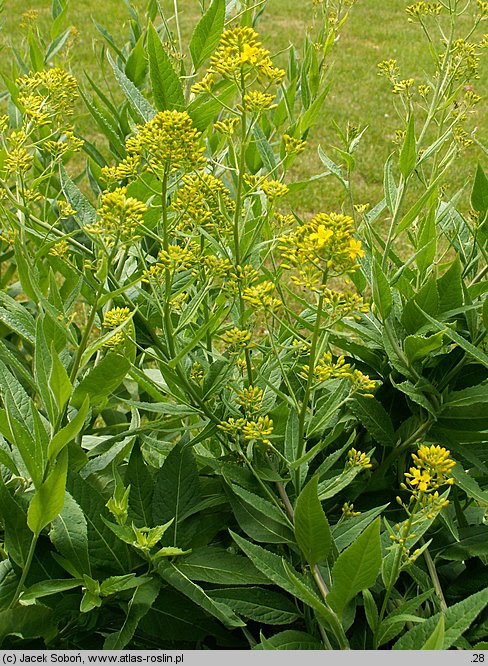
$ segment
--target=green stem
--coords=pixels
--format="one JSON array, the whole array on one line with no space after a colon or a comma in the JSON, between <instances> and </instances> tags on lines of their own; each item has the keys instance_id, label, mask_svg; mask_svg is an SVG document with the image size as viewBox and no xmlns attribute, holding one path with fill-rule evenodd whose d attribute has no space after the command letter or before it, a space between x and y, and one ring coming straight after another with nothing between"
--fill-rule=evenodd
<instances>
[{"instance_id":1,"label":"green stem","mask_svg":"<svg viewBox=\"0 0 488 666\"><path fill-rule=\"evenodd\" d=\"M25 581L31 566L39 534L33 534L28 554L27 559L23 568L21 576L13 598L8 607L9 610L14 607L20 597L21 593L22 593Z\"/></svg>"},{"instance_id":2,"label":"green stem","mask_svg":"<svg viewBox=\"0 0 488 666\"><path fill-rule=\"evenodd\" d=\"M448 608L442 589L435 565L429 552L427 547L423 552L424 558L426 562L429 573L434 586L435 593L439 601L441 611L446 612ZM421 544L425 544L425 540L422 538L420 542Z\"/></svg>"},{"instance_id":3,"label":"green stem","mask_svg":"<svg viewBox=\"0 0 488 666\"><path fill-rule=\"evenodd\" d=\"M317 307L316 317L310 349L307 382L303 398L302 407L299 414L298 440L296 458L300 459L304 453L305 447L305 440L304 436L306 415L313 381L314 373L316 350L320 332L321 318L324 299L323 289L321 289ZM294 483L298 493L300 484L300 469L296 469ZM326 283L326 273L324 273L321 287Z\"/></svg>"}]
</instances>

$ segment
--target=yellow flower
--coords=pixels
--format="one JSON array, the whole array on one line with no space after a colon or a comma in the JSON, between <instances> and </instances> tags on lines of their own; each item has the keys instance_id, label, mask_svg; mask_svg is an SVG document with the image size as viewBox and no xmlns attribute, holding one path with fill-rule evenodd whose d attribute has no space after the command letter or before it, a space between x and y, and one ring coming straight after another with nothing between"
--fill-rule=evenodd
<instances>
[{"instance_id":1,"label":"yellow flower","mask_svg":"<svg viewBox=\"0 0 488 666\"><path fill-rule=\"evenodd\" d=\"M252 27L237 27L223 32L218 48L210 60L210 72L215 72L226 78L231 78L241 85L241 77L249 74L249 70L254 70L258 77L274 83L279 83L285 75L284 70L275 68L272 63L269 51L263 48L258 40L258 35Z\"/></svg>"},{"instance_id":2,"label":"yellow flower","mask_svg":"<svg viewBox=\"0 0 488 666\"><path fill-rule=\"evenodd\" d=\"M275 99L275 95L254 90L243 96L244 108L247 111L257 113L264 110L268 110L277 107L273 103Z\"/></svg>"},{"instance_id":3,"label":"yellow flower","mask_svg":"<svg viewBox=\"0 0 488 666\"><path fill-rule=\"evenodd\" d=\"M353 448L348 451L346 464L345 466L346 468L359 467L363 469L372 469L371 458L362 452Z\"/></svg>"},{"instance_id":4,"label":"yellow flower","mask_svg":"<svg viewBox=\"0 0 488 666\"><path fill-rule=\"evenodd\" d=\"M126 197L127 187L120 187L110 192L104 192L102 195L101 205L97 212L98 218L96 222L85 227L86 231L91 234L100 236L107 244L111 244L117 240L123 242L127 242L140 237L139 231L142 225L143 219L143 215L147 210L145 204L132 197Z\"/></svg>"},{"instance_id":5,"label":"yellow flower","mask_svg":"<svg viewBox=\"0 0 488 666\"><path fill-rule=\"evenodd\" d=\"M263 390L252 386L249 387L237 392L236 402L243 408L246 415L248 415L254 412L258 412L261 407L264 393Z\"/></svg>"},{"instance_id":6,"label":"yellow flower","mask_svg":"<svg viewBox=\"0 0 488 666\"><path fill-rule=\"evenodd\" d=\"M197 225L211 232L218 231L222 233L229 233L232 229L231 218L235 211L235 203L222 181L211 174L202 172L184 175L182 185L178 190L171 204L173 210L180 214L180 229L189 226L193 230Z\"/></svg>"},{"instance_id":7,"label":"yellow flower","mask_svg":"<svg viewBox=\"0 0 488 666\"><path fill-rule=\"evenodd\" d=\"M273 433L273 421L267 416L259 417L257 421L246 421L242 428L245 440L255 440L260 441L264 444L268 444L270 443L267 437Z\"/></svg>"},{"instance_id":8,"label":"yellow flower","mask_svg":"<svg viewBox=\"0 0 488 666\"><path fill-rule=\"evenodd\" d=\"M127 307L122 308L116 307L109 310L105 313L103 321L102 326L110 330L116 328L123 323L129 318L130 314L130 309Z\"/></svg>"},{"instance_id":9,"label":"yellow flower","mask_svg":"<svg viewBox=\"0 0 488 666\"><path fill-rule=\"evenodd\" d=\"M276 180L264 180L260 185L261 189L266 195L269 200L273 201L284 196L289 192L289 188L284 184Z\"/></svg>"},{"instance_id":10,"label":"yellow flower","mask_svg":"<svg viewBox=\"0 0 488 666\"><path fill-rule=\"evenodd\" d=\"M225 332L221 337L222 340L230 353L235 353L243 349L249 348L252 337L251 331L245 330L241 330L235 327Z\"/></svg>"},{"instance_id":11,"label":"yellow flower","mask_svg":"<svg viewBox=\"0 0 488 666\"><path fill-rule=\"evenodd\" d=\"M157 114L144 125L138 126L136 134L128 139L126 143L126 149L129 157L136 161L140 159L145 168L151 170L159 177L162 172L181 169L189 170L198 169L206 162L203 155L204 149L200 144L201 134L193 125L191 118L187 113L173 110L165 110Z\"/></svg>"},{"instance_id":12,"label":"yellow flower","mask_svg":"<svg viewBox=\"0 0 488 666\"><path fill-rule=\"evenodd\" d=\"M333 235L333 231L329 228L326 228L325 225L320 225L317 227L317 231L310 234L309 238L311 241L315 241L315 244L319 249L322 248Z\"/></svg>"},{"instance_id":13,"label":"yellow flower","mask_svg":"<svg viewBox=\"0 0 488 666\"><path fill-rule=\"evenodd\" d=\"M275 285L269 281L263 281L260 284L246 288L242 291L242 298L255 308L257 310L265 310L272 311L276 309L281 305L281 301L272 295L275 290Z\"/></svg>"},{"instance_id":14,"label":"yellow flower","mask_svg":"<svg viewBox=\"0 0 488 666\"><path fill-rule=\"evenodd\" d=\"M288 154L297 154L301 153L305 149L307 142L303 140L293 137L287 134L283 134L283 141L285 152Z\"/></svg>"},{"instance_id":15,"label":"yellow flower","mask_svg":"<svg viewBox=\"0 0 488 666\"><path fill-rule=\"evenodd\" d=\"M349 255L352 260L356 260L357 257L364 257L364 250L362 249L362 245L360 241L356 239L350 239L349 244Z\"/></svg>"},{"instance_id":16,"label":"yellow flower","mask_svg":"<svg viewBox=\"0 0 488 666\"><path fill-rule=\"evenodd\" d=\"M130 310L126 307L122 308L116 307L106 311L101 327L111 330L115 329L126 322L130 317ZM125 333L121 330L120 330L109 338L104 344L104 346L114 350L123 345L126 339Z\"/></svg>"}]
</instances>

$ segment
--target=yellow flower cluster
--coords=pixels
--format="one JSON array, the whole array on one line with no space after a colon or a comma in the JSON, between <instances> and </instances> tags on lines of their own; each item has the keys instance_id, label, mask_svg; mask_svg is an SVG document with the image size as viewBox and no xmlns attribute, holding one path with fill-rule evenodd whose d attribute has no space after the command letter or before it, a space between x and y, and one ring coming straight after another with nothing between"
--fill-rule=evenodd
<instances>
[{"instance_id":1,"label":"yellow flower cluster","mask_svg":"<svg viewBox=\"0 0 488 666\"><path fill-rule=\"evenodd\" d=\"M195 243L191 243L187 246L173 245L169 245L167 249L160 250L158 254L159 261L151 265L149 269L144 274L145 280L154 279L158 280L164 275L166 270L172 273L189 270L198 262L198 248Z\"/></svg>"},{"instance_id":2,"label":"yellow flower cluster","mask_svg":"<svg viewBox=\"0 0 488 666\"><path fill-rule=\"evenodd\" d=\"M256 441L268 445L270 442L268 438L273 433L273 422L268 416L260 417L256 420L249 420L242 418L236 419L232 417L228 418L226 422L223 422L217 427L237 439L241 434L246 441Z\"/></svg>"},{"instance_id":3,"label":"yellow flower cluster","mask_svg":"<svg viewBox=\"0 0 488 666\"><path fill-rule=\"evenodd\" d=\"M97 221L85 227L86 232L100 237L108 246L118 241L126 243L140 237L140 230L143 220L143 215L147 210L145 204L132 197L127 197L127 187L120 187L110 192L103 192L101 200L101 205L97 212Z\"/></svg>"},{"instance_id":4,"label":"yellow flower cluster","mask_svg":"<svg viewBox=\"0 0 488 666\"><path fill-rule=\"evenodd\" d=\"M283 143L286 154L298 154L304 151L307 143L306 141L291 136L287 134L283 134Z\"/></svg>"},{"instance_id":5,"label":"yellow flower cluster","mask_svg":"<svg viewBox=\"0 0 488 666\"><path fill-rule=\"evenodd\" d=\"M57 257L64 260L68 258L69 249L69 245L67 241L63 239L54 244L50 249L48 253L49 255Z\"/></svg>"},{"instance_id":6,"label":"yellow flower cluster","mask_svg":"<svg viewBox=\"0 0 488 666\"><path fill-rule=\"evenodd\" d=\"M242 293L242 298L257 310L269 311L272 312L281 306L281 300L273 296L275 289L275 285L269 281L264 281L256 285L245 288Z\"/></svg>"},{"instance_id":7,"label":"yellow flower cluster","mask_svg":"<svg viewBox=\"0 0 488 666\"><path fill-rule=\"evenodd\" d=\"M335 291L328 288L323 288L324 300L324 309L328 310L330 317L335 320L344 318L358 312L369 312L369 305L363 301L362 297L350 291L342 292Z\"/></svg>"},{"instance_id":8,"label":"yellow flower cluster","mask_svg":"<svg viewBox=\"0 0 488 666\"><path fill-rule=\"evenodd\" d=\"M415 466L410 468L409 472L405 473L406 480L413 494L419 492L426 493L438 490L443 485L451 485L455 482L451 475L451 471L456 463L450 457L450 451L438 445L432 445L429 447L425 445L421 445L416 454L412 454L412 458Z\"/></svg>"},{"instance_id":9,"label":"yellow flower cluster","mask_svg":"<svg viewBox=\"0 0 488 666\"><path fill-rule=\"evenodd\" d=\"M360 241L353 238L353 221L351 217L333 213L328 214L320 213L310 222L302 225L292 232L281 237L279 247L283 259L282 268L290 270L295 269L297 273L290 277L296 284L310 288L320 288L323 283L324 272L329 277L342 275L357 268L357 258L365 255Z\"/></svg>"},{"instance_id":10,"label":"yellow flower cluster","mask_svg":"<svg viewBox=\"0 0 488 666\"><path fill-rule=\"evenodd\" d=\"M330 379L347 379L351 382L352 390L364 393L366 397L370 397L376 387L376 383L360 371L356 369L352 368L351 364L345 362L344 356L340 356L335 363L330 352L325 352L313 370L313 375L316 382L321 383ZM304 379L308 379L310 369L310 365L304 365L299 374Z\"/></svg>"},{"instance_id":11,"label":"yellow flower cluster","mask_svg":"<svg viewBox=\"0 0 488 666\"><path fill-rule=\"evenodd\" d=\"M428 2L420 1L406 7L406 11L410 16L418 18L425 15L438 15L442 10L442 5L437 2Z\"/></svg>"},{"instance_id":12,"label":"yellow flower cluster","mask_svg":"<svg viewBox=\"0 0 488 666\"><path fill-rule=\"evenodd\" d=\"M239 109L248 111L252 113L258 113L264 110L268 110L276 107L277 105L273 103L275 99L275 95L254 90L244 95L243 99L244 105Z\"/></svg>"},{"instance_id":13,"label":"yellow flower cluster","mask_svg":"<svg viewBox=\"0 0 488 666\"><path fill-rule=\"evenodd\" d=\"M175 170L192 170L200 168L205 164L204 149L200 144L201 134L193 125L191 118L187 113L173 110L165 110L157 114L145 124L137 127L137 132L126 141L126 156L116 167L105 167L102 171L104 177L109 183L136 176L140 168L151 171L158 177Z\"/></svg>"},{"instance_id":14,"label":"yellow flower cluster","mask_svg":"<svg viewBox=\"0 0 488 666\"><path fill-rule=\"evenodd\" d=\"M219 74L224 78L228 78L236 81L240 85L243 77L247 79L253 72L261 80L266 80L273 83L279 83L283 78L285 74L284 70L274 67L268 50L263 48L258 40L258 35L252 27L238 27L223 32L219 46L210 60L210 72Z\"/></svg>"},{"instance_id":15,"label":"yellow flower cluster","mask_svg":"<svg viewBox=\"0 0 488 666\"><path fill-rule=\"evenodd\" d=\"M124 324L130 318L130 311L128 307L121 308L119 307L115 307L106 312L102 323L102 327L108 330L112 330ZM117 349L124 343L126 338L124 332L120 330L112 336L105 342L105 346L113 350Z\"/></svg>"},{"instance_id":16,"label":"yellow flower cluster","mask_svg":"<svg viewBox=\"0 0 488 666\"><path fill-rule=\"evenodd\" d=\"M413 92L413 88L416 81L412 78L408 78L410 79L405 79L397 81L393 86L392 90L393 94L405 94L409 95Z\"/></svg>"},{"instance_id":17,"label":"yellow flower cluster","mask_svg":"<svg viewBox=\"0 0 488 666\"><path fill-rule=\"evenodd\" d=\"M232 118L228 118L218 121L214 123L214 127L215 131L216 131L229 136L233 135L240 121L240 117L234 117Z\"/></svg>"},{"instance_id":18,"label":"yellow flower cluster","mask_svg":"<svg viewBox=\"0 0 488 666\"><path fill-rule=\"evenodd\" d=\"M477 0L477 4L478 10L482 17L488 17L488 1L486 0Z\"/></svg>"},{"instance_id":19,"label":"yellow flower cluster","mask_svg":"<svg viewBox=\"0 0 488 666\"><path fill-rule=\"evenodd\" d=\"M20 90L18 100L26 115L36 126L51 125L55 131L70 127L66 120L74 114L74 104L78 94L78 86L75 78L60 68L55 67L45 70L31 73L16 80Z\"/></svg>"},{"instance_id":20,"label":"yellow flower cluster","mask_svg":"<svg viewBox=\"0 0 488 666\"><path fill-rule=\"evenodd\" d=\"M348 451L347 458L345 466L346 469L357 467L364 469L371 469L372 467L371 460L369 456L362 452L353 448Z\"/></svg>"},{"instance_id":21,"label":"yellow flower cluster","mask_svg":"<svg viewBox=\"0 0 488 666\"><path fill-rule=\"evenodd\" d=\"M264 392L263 390L252 386L251 386L237 392L236 401L243 409L247 417L259 411L262 405Z\"/></svg>"},{"instance_id":22,"label":"yellow flower cluster","mask_svg":"<svg viewBox=\"0 0 488 666\"><path fill-rule=\"evenodd\" d=\"M221 338L227 349L232 354L238 353L242 350L250 347L252 336L251 332L247 330L241 330L235 327L225 332L221 337Z\"/></svg>"},{"instance_id":23,"label":"yellow flower cluster","mask_svg":"<svg viewBox=\"0 0 488 666\"><path fill-rule=\"evenodd\" d=\"M391 83L395 83L397 81L400 71L397 65L397 59L388 59L380 62L377 66L379 70L378 75L386 77Z\"/></svg>"},{"instance_id":24,"label":"yellow flower cluster","mask_svg":"<svg viewBox=\"0 0 488 666\"><path fill-rule=\"evenodd\" d=\"M479 79L479 72L478 74L480 59L478 52L479 45L475 43L467 41L463 39L458 39L453 42L452 49L452 53L454 57L454 63L452 69L452 73L455 79L465 78L470 79Z\"/></svg>"},{"instance_id":25,"label":"yellow flower cluster","mask_svg":"<svg viewBox=\"0 0 488 666\"><path fill-rule=\"evenodd\" d=\"M361 515L361 511L354 511L354 504L346 502L345 502L342 508L342 514L344 518L348 518L355 517Z\"/></svg>"},{"instance_id":26,"label":"yellow flower cluster","mask_svg":"<svg viewBox=\"0 0 488 666\"><path fill-rule=\"evenodd\" d=\"M180 214L180 227L190 225L193 230L195 226L200 226L211 232L216 230L226 234L232 230L231 216L235 213L235 203L222 181L211 174L202 172L184 175L182 185L178 190L172 202L172 209Z\"/></svg>"}]
</instances>

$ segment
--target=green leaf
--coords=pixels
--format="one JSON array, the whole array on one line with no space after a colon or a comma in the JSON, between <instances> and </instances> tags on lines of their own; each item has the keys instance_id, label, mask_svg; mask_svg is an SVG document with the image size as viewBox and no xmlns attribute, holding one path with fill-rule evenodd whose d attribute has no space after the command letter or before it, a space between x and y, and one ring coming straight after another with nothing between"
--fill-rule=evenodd
<instances>
[{"instance_id":1,"label":"green leaf","mask_svg":"<svg viewBox=\"0 0 488 666\"><path fill-rule=\"evenodd\" d=\"M407 336L404 342L404 351L411 364L412 363L423 360L442 348L444 335L445 331L440 331L428 337L419 335L415 335Z\"/></svg>"},{"instance_id":2,"label":"green leaf","mask_svg":"<svg viewBox=\"0 0 488 666\"><path fill-rule=\"evenodd\" d=\"M411 112L409 119L405 136L400 155L399 164L400 171L405 179L408 177L414 168L416 163L416 146L414 124L414 117Z\"/></svg>"},{"instance_id":3,"label":"green leaf","mask_svg":"<svg viewBox=\"0 0 488 666\"><path fill-rule=\"evenodd\" d=\"M278 510L264 499L232 483L232 493L229 492L229 501L237 521L242 530L255 541L270 543L281 543L293 541L293 535L290 527L286 521L284 515L280 515Z\"/></svg>"},{"instance_id":4,"label":"green leaf","mask_svg":"<svg viewBox=\"0 0 488 666\"><path fill-rule=\"evenodd\" d=\"M471 195L471 207L480 214L482 219L488 210L488 180L480 164L478 164L475 178Z\"/></svg>"},{"instance_id":5,"label":"green leaf","mask_svg":"<svg viewBox=\"0 0 488 666\"><path fill-rule=\"evenodd\" d=\"M34 601L40 598L70 590L83 585L83 579L52 579L43 581L36 583L27 589L22 593L21 602Z\"/></svg>"},{"instance_id":6,"label":"green leaf","mask_svg":"<svg viewBox=\"0 0 488 666\"><path fill-rule=\"evenodd\" d=\"M51 345L51 352L52 364L49 379L49 386L58 408L59 412L63 410L68 400L71 396L72 390L72 385L66 370L57 353L53 342Z\"/></svg>"},{"instance_id":7,"label":"green leaf","mask_svg":"<svg viewBox=\"0 0 488 666\"><path fill-rule=\"evenodd\" d=\"M145 47L145 36L142 32L127 58L124 69L126 76L135 87L143 85L146 77L148 66Z\"/></svg>"},{"instance_id":8,"label":"green leaf","mask_svg":"<svg viewBox=\"0 0 488 666\"><path fill-rule=\"evenodd\" d=\"M95 223L97 216L96 210L68 175L62 164L60 167L60 179L62 189L67 201L73 208L76 212L79 225L82 227Z\"/></svg>"},{"instance_id":9,"label":"green leaf","mask_svg":"<svg viewBox=\"0 0 488 666\"><path fill-rule=\"evenodd\" d=\"M231 553L224 549L212 546L205 546L195 550L189 555L179 560L175 565L182 573L192 580L222 585L244 585L269 584L269 579L258 570L247 558Z\"/></svg>"},{"instance_id":10,"label":"green leaf","mask_svg":"<svg viewBox=\"0 0 488 666\"><path fill-rule=\"evenodd\" d=\"M149 62L150 79L155 103L158 110L183 110L185 105L183 94L179 78L172 67L171 62L162 44L159 35L151 22L148 30L147 43Z\"/></svg>"},{"instance_id":11,"label":"green leaf","mask_svg":"<svg viewBox=\"0 0 488 666\"><path fill-rule=\"evenodd\" d=\"M0 562L0 611L6 610L14 598L19 581L11 563L10 559L5 559Z\"/></svg>"},{"instance_id":12,"label":"green leaf","mask_svg":"<svg viewBox=\"0 0 488 666\"><path fill-rule=\"evenodd\" d=\"M245 624L226 604L216 601L209 596L205 590L193 582L172 563L162 559L157 566L157 572L167 583L189 598L200 607L221 621L226 627L231 628L245 626Z\"/></svg>"},{"instance_id":13,"label":"green leaf","mask_svg":"<svg viewBox=\"0 0 488 666\"><path fill-rule=\"evenodd\" d=\"M118 631L107 635L103 645L103 649L110 650L121 650L126 647L132 638L138 626L140 621L150 610L158 595L160 587L158 580L151 579L136 588L127 606L127 613L122 626Z\"/></svg>"},{"instance_id":14,"label":"green leaf","mask_svg":"<svg viewBox=\"0 0 488 666\"><path fill-rule=\"evenodd\" d=\"M444 334L454 342L458 344L466 353L474 358L485 367L488 367L488 355L468 341L449 327L446 329L440 322L435 319L426 311L419 306L417 306L422 315L438 330L444 331Z\"/></svg>"},{"instance_id":15,"label":"green leaf","mask_svg":"<svg viewBox=\"0 0 488 666\"><path fill-rule=\"evenodd\" d=\"M461 464L457 463L452 470L452 475L455 481L456 486L460 487L466 494L469 497L484 505L488 506L488 491L482 490L477 481L464 470ZM485 415L486 417L486 410Z\"/></svg>"},{"instance_id":16,"label":"green leaf","mask_svg":"<svg viewBox=\"0 0 488 666\"><path fill-rule=\"evenodd\" d=\"M309 481L300 494L297 500L295 510L295 534L298 545L308 563L312 568L317 562L326 560L332 545L332 539L329 524L318 497L318 476L316 475Z\"/></svg>"},{"instance_id":17,"label":"green leaf","mask_svg":"<svg viewBox=\"0 0 488 666\"><path fill-rule=\"evenodd\" d=\"M306 596L292 581L285 567L283 559L277 555L257 545L250 542L229 530L232 538L249 558L256 568L260 571L272 582L299 599L310 605L308 594ZM302 580L297 572L295 572L297 579ZM303 582L304 586L309 589L307 584ZM309 594L315 594L310 590ZM317 602L321 602L316 596Z\"/></svg>"},{"instance_id":18,"label":"green leaf","mask_svg":"<svg viewBox=\"0 0 488 666\"><path fill-rule=\"evenodd\" d=\"M186 514L198 506L201 498L198 471L195 459L190 444L181 439L172 449L158 473L156 479L152 504L153 523L157 525L165 523L173 518L175 522L167 534L167 545L172 541L173 546L187 546L184 533L180 534L181 526Z\"/></svg>"},{"instance_id":19,"label":"green leaf","mask_svg":"<svg viewBox=\"0 0 488 666\"><path fill-rule=\"evenodd\" d=\"M115 76L131 107L142 122L148 122L156 115L156 111L153 106L149 103L134 84L118 66L109 53L106 54L114 72Z\"/></svg>"},{"instance_id":20,"label":"green leaf","mask_svg":"<svg viewBox=\"0 0 488 666\"><path fill-rule=\"evenodd\" d=\"M323 644L310 634L301 631L293 630L286 630L271 637L254 646L253 650L323 650Z\"/></svg>"},{"instance_id":21,"label":"green leaf","mask_svg":"<svg viewBox=\"0 0 488 666\"><path fill-rule=\"evenodd\" d=\"M35 605L20 606L0 612L0 647L5 638L10 635L18 636L24 639L47 638L53 633L53 628L52 619L53 613L52 609L40 604Z\"/></svg>"},{"instance_id":22,"label":"green leaf","mask_svg":"<svg viewBox=\"0 0 488 666\"><path fill-rule=\"evenodd\" d=\"M225 13L226 5L225 0L214 0L196 26L190 41L189 47L194 67L196 71L214 51L218 46L224 27Z\"/></svg>"},{"instance_id":23,"label":"green leaf","mask_svg":"<svg viewBox=\"0 0 488 666\"><path fill-rule=\"evenodd\" d=\"M426 641L421 648L423 650L441 650L443 649L445 630L445 619L443 614L441 614L438 623L436 627L430 636Z\"/></svg>"},{"instance_id":24,"label":"green leaf","mask_svg":"<svg viewBox=\"0 0 488 666\"><path fill-rule=\"evenodd\" d=\"M63 508L59 514L52 522L49 536L52 543L60 554L68 560L78 573L80 577L84 574L91 575L91 569L88 548L88 535L87 522L84 514L79 505L69 492L66 491Z\"/></svg>"},{"instance_id":25,"label":"green leaf","mask_svg":"<svg viewBox=\"0 0 488 666\"><path fill-rule=\"evenodd\" d=\"M444 613L445 621L445 630L442 650L446 650L450 649L469 627L474 620L478 618L488 603L488 588L485 588L460 602L448 608ZM438 625L442 613L439 613L429 618L423 623L407 631L393 646L393 650L416 650L421 648L432 634Z\"/></svg>"},{"instance_id":26,"label":"green leaf","mask_svg":"<svg viewBox=\"0 0 488 666\"><path fill-rule=\"evenodd\" d=\"M36 491L29 505L27 516L27 522L28 526L34 534L38 535L46 525L50 523L58 516L62 509L64 504L68 458L67 450L64 449L47 478Z\"/></svg>"},{"instance_id":27,"label":"green leaf","mask_svg":"<svg viewBox=\"0 0 488 666\"><path fill-rule=\"evenodd\" d=\"M393 160L394 154L391 154L385 163L384 170L384 184L385 200L389 211L392 215L395 208L397 197L397 187L395 183L393 172Z\"/></svg>"},{"instance_id":28,"label":"green leaf","mask_svg":"<svg viewBox=\"0 0 488 666\"><path fill-rule=\"evenodd\" d=\"M83 427L88 413L89 405L89 396L86 395L75 417L65 426L55 434L48 446L48 458L50 462L54 460L65 446L76 437Z\"/></svg>"},{"instance_id":29,"label":"green leaf","mask_svg":"<svg viewBox=\"0 0 488 666\"><path fill-rule=\"evenodd\" d=\"M383 320L387 318L391 310L392 304L392 298L391 289L387 278L384 273L378 260L375 259L372 268L372 278L373 282L372 286L373 298L374 303Z\"/></svg>"},{"instance_id":30,"label":"green leaf","mask_svg":"<svg viewBox=\"0 0 488 666\"><path fill-rule=\"evenodd\" d=\"M448 269L437 281L437 289L439 297L438 309L438 313L442 314L462 308L465 302L464 293L464 285L462 277L462 269L459 255L456 255Z\"/></svg>"},{"instance_id":31,"label":"green leaf","mask_svg":"<svg viewBox=\"0 0 488 666\"><path fill-rule=\"evenodd\" d=\"M71 399L71 403L76 409L80 409L86 397L89 396L91 406L98 406L118 387L125 377L131 366L130 361L124 357L114 352L109 352L82 380L75 390Z\"/></svg>"},{"instance_id":32,"label":"green leaf","mask_svg":"<svg viewBox=\"0 0 488 666\"><path fill-rule=\"evenodd\" d=\"M375 632L378 623L379 617L378 609L372 594L367 588L362 591L364 606L365 613L368 625L373 633Z\"/></svg>"},{"instance_id":33,"label":"green leaf","mask_svg":"<svg viewBox=\"0 0 488 666\"><path fill-rule=\"evenodd\" d=\"M149 469L145 463L138 445L136 444L133 449L127 467L125 481L130 488L129 499L129 517L137 527L152 527L154 523L152 519L152 500L154 489L154 481Z\"/></svg>"},{"instance_id":34,"label":"green leaf","mask_svg":"<svg viewBox=\"0 0 488 666\"><path fill-rule=\"evenodd\" d=\"M370 398L359 395L355 395L353 399L349 401L348 405L352 412L373 438L377 442L387 447L393 447L396 442L395 432L391 418L382 405L376 398Z\"/></svg>"},{"instance_id":35,"label":"green leaf","mask_svg":"<svg viewBox=\"0 0 488 666\"><path fill-rule=\"evenodd\" d=\"M258 587L239 587L237 588L227 588L212 590L208 593L211 598L224 603L230 607L235 613L260 623L272 625L280 625L292 623L300 617L295 605L289 598L275 591Z\"/></svg>"},{"instance_id":36,"label":"green leaf","mask_svg":"<svg viewBox=\"0 0 488 666\"><path fill-rule=\"evenodd\" d=\"M32 535L27 525L26 516L25 512L15 497L13 497L5 484L0 474L0 515L2 519L4 533L3 539L11 560L21 567L25 566L30 546L32 539Z\"/></svg>"},{"instance_id":37,"label":"green leaf","mask_svg":"<svg viewBox=\"0 0 488 666\"><path fill-rule=\"evenodd\" d=\"M359 536L373 520L385 510L390 505L386 504L360 514L360 515L349 518L339 523L332 528L332 537L339 553L356 540Z\"/></svg>"},{"instance_id":38,"label":"green leaf","mask_svg":"<svg viewBox=\"0 0 488 666\"><path fill-rule=\"evenodd\" d=\"M415 334L425 324L428 317L423 316L423 312L433 316L437 315L439 307L439 295L437 289L437 284L433 275L421 289L418 293L405 304L403 311L401 320L408 334Z\"/></svg>"},{"instance_id":39,"label":"green leaf","mask_svg":"<svg viewBox=\"0 0 488 666\"><path fill-rule=\"evenodd\" d=\"M0 321L11 330L18 334L22 338L33 345L35 341L35 322L32 316L25 306L22 305L11 297L6 293L0 291Z\"/></svg>"},{"instance_id":40,"label":"green leaf","mask_svg":"<svg viewBox=\"0 0 488 666\"><path fill-rule=\"evenodd\" d=\"M340 616L349 601L357 595L362 590L373 586L380 570L381 564L380 518L378 518L368 526L355 542L339 555L332 570L332 585L327 598L328 603Z\"/></svg>"},{"instance_id":41,"label":"green leaf","mask_svg":"<svg viewBox=\"0 0 488 666\"><path fill-rule=\"evenodd\" d=\"M93 576L100 578L106 575L124 574L131 570L131 562L127 545L115 541L112 531L106 526L101 517L107 511L105 505L106 499L100 495L98 490L76 474L69 477L68 490L79 506L84 516L87 526L87 535L89 558ZM84 555L80 551L84 549L84 526L82 522L77 529L78 533L76 537L80 542L73 545L73 549L79 549L77 557L83 561ZM69 552L66 550L62 553L70 559Z\"/></svg>"}]
</instances>

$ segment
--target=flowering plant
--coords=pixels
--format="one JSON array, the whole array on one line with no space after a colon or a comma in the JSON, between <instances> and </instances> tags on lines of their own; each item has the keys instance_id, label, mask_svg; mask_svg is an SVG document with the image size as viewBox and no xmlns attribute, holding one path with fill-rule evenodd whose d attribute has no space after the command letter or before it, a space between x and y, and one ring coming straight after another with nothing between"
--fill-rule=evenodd
<instances>
[{"instance_id":1,"label":"flowering plant","mask_svg":"<svg viewBox=\"0 0 488 666\"><path fill-rule=\"evenodd\" d=\"M132 10L132 40L121 49L110 39L108 60L121 91L118 109L97 85L82 91L72 75L56 66L34 67L8 86L9 114L0 118L3 154L0 166L3 262L0 298L0 514L3 545L0 564L0 645L10 647L41 637L48 647L226 647L261 649L403 649L472 647L488 638L484 618L488 589L463 591L454 581L486 575L487 468L481 450L488 428L486 417L486 234L488 182L480 165L473 180L469 214L443 192L462 149L478 139L469 130L469 117L480 99L472 88L487 37L471 42L488 13L485 2L414 3L406 13L428 36L435 71L427 84L401 78L396 60L384 60L378 68L392 87L401 124L397 147L385 163L384 198L371 209L355 201L353 154L365 131L341 130L340 165L318 149L329 178L336 177L346 193L339 210L326 209L302 218L288 203L296 166L327 100L329 60L353 0L315 0L316 32L306 37L302 59L290 46L287 62L264 47L257 30L264 8L244 1L212 0L197 23L185 53L156 2L149 1L144 18ZM99 131L98 147L78 133L75 116L80 95ZM459 14L466 18L472 18L467 38L457 37ZM64 3L53 2L54 19Z\"/></svg>"}]
</instances>

